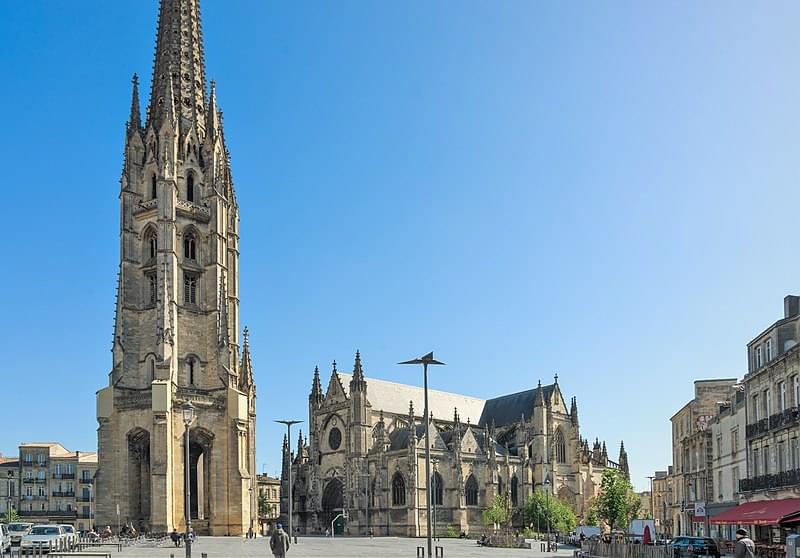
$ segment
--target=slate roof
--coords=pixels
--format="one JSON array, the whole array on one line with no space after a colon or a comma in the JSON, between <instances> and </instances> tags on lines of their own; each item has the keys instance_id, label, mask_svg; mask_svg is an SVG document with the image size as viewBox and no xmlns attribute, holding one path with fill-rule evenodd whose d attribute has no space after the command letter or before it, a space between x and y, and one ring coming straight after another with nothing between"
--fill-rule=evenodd
<instances>
[{"instance_id":1,"label":"slate roof","mask_svg":"<svg viewBox=\"0 0 800 558\"><path fill-rule=\"evenodd\" d=\"M407 415L409 408L409 402L413 400L415 412L419 415L423 414L424 404L424 388L367 377L367 398L371 405L373 410L379 410L400 415ZM429 407L435 419L452 420L455 408L458 409L462 422L466 422L468 418L474 424L480 416L485 404L485 400L464 395L429 389ZM349 396L349 384L353 374L338 373L345 391Z\"/></svg>"},{"instance_id":2,"label":"slate roof","mask_svg":"<svg viewBox=\"0 0 800 558\"><path fill-rule=\"evenodd\" d=\"M496 426L503 426L511 423L518 422L523 414L529 419L533 409L537 392L540 388L533 388L533 389L502 396L486 401L478 422L479 426L490 425L493 419ZM551 384L542 386L545 401L549 401L554 389L555 384Z\"/></svg>"}]
</instances>

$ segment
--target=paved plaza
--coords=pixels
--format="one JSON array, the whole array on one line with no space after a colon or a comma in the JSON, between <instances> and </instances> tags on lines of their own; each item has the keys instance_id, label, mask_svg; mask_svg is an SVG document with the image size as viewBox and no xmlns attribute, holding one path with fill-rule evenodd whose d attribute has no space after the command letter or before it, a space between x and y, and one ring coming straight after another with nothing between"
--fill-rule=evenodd
<instances>
[{"instance_id":1,"label":"paved plaza","mask_svg":"<svg viewBox=\"0 0 800 558\"><path fill-rule=\"evenodd\" d=\"M291 547L287 558L332 558L336 557L393 558L416 558L416 546L426 546L426 539L416 539L385 537L372 539L347 537L332 539L321 537L301 537L298 544ZM223 537L201 537L193 547L193 558L200 558L204 552L210 558L226 558L273 557L269 551L267 538L260 538L253 540ZM537 550L484 548L477 546L474 540L443 539L434 545L444 547L444 558L471 558L534 557L538 558L572 556L572 548L566 547L556 552L545 554ZM122 558L168 558L172 555L176 558L184 558L185 548L176 548L165 544L158 548L136 547L125 548L121 554L113 554Z\"/></svg>"}]
</instances>

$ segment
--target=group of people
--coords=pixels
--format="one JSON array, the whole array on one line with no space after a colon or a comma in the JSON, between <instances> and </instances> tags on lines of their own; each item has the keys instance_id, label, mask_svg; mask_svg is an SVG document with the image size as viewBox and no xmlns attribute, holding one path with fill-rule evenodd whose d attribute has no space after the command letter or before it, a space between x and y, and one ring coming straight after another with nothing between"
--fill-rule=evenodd
<instances>
[{"instance_id":1,"label":"group of people","mask_svg":"<svg viewBox=\"0 0 800 558\"><path fill-rule=\"evenodd\" d=\"M173 529L169 536L175 547L180 547L183 541L188 540L193 543L195 539L195 535L193 531L189 531L188 535L184 533L180 533L175 529Z\"/></svg>"}]
</instances>

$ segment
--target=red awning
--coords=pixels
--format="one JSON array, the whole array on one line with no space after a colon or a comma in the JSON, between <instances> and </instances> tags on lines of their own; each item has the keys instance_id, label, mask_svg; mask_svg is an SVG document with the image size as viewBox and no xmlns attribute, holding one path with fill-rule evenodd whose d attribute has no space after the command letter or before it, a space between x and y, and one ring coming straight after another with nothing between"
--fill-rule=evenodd
<instances>
[{"instance_id":1,"label":"red awning","mask_svg":"<svg viewBox=\"0 0 800 558\"><path fill-rule=\"evenodd\" d=\"M710 518L710 523L720 525L777 525L784 516L800 511L800 497L787 499L744 503Z\"/></svg>"}]
</instances>

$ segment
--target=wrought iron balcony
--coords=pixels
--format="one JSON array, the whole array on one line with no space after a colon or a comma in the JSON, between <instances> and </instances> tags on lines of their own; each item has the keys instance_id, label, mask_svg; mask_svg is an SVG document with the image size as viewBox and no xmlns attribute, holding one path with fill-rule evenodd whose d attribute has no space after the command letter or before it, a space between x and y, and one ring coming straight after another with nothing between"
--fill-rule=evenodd
<instances>
[{"instance_id":1,"label":"wrought iron balcony","mask_svg":"<svg viewBox=\"0 0 800 558\"><path fill-rule=\"evenodd\" d=\"M52 478L55 479L75 479L75 473L53 473Z\"/></svg>"},{"instance_id":2,"label":"wrought iron balcony","mask_svg":"<svg viewBox=\"0 0 800 558\"><path fill-rule=\"evenodd\" d=\"M69 497L71 498L75 496L75 492L73 491L53 491L52 494L53 497Z\"/></svg>"},{"instance_id":3,"label":"wrought iron balcony","mask_svg":"<svg viewBox=\"0 0 800 558\"><path fill-rule=\"evenodd\" d=\"M92 502L92 498L89 496L81 496L77 497L76 501L82 503L88 503Z\"/></svg>"},{"instance_id":4,"label":"wrought iron balcony","mask_svg":"<svg viewBox=\"0 0 800 558\"><path fill-rule=\"evenodd\" d=\"M746 425L746 436L748 439L762 435L777 430L789 427L800 425L800 407L793 406L782 411L774 414L767 418L762 419L755 423Z\"/></svg>"},{"instance_id":5,"label":"wrought iron balcony","mask_svg":"<svg viewBox=\"0 0 800 558\"><path fill-rule=\"evenodd\" d=\"M94 479L90 478L80 477L79 482L83 484L92 484L94 483Z\"/></svg>"},{"instance_id":6,"label":"wrought iron balcony","mask_svg":"<svg viewBox=\"0 0 800 558\"><path fill-rule=\"evenodd\" d=\"M757 490L765 490L800 484L800 468L775 474L758 476L750 479L741 479L739 482L739 488L741 492L747 492Z\"/></svg>"}]
</instances>

